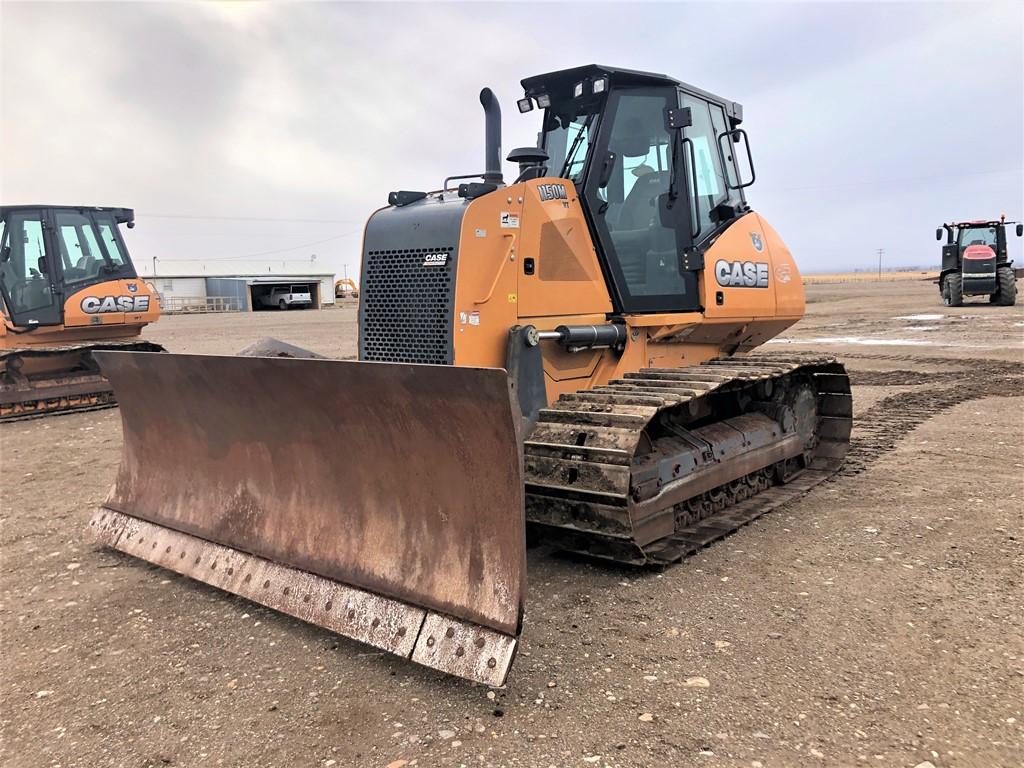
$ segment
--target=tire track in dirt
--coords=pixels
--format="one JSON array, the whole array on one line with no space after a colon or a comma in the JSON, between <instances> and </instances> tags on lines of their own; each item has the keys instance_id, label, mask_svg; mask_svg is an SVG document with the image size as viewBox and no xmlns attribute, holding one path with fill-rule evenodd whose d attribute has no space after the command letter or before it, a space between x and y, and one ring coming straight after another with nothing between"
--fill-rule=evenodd
<instances>
[{"instance_id":1,"label":"tire track in dirt","mask_svg":"<svg viewBox=\"0 0 1024 768\"><path fill-rule=\"evenodd\" d=\"M952 370L930 373L908 370L851 373L851 384L863 386L916 386L931 384L928 388L894 394L886 397L855 419L850 451L841 475L850 476L863 472L876 460L894 449L903 438L923 422L962 403L987 397L1007 397L1019 394L1024 383L1024 364L989 359L969 360L942 358L924 358L896 355L861 355L844 356L903 363L928 362L950 366Z\"/></svg>"}]
</instances>

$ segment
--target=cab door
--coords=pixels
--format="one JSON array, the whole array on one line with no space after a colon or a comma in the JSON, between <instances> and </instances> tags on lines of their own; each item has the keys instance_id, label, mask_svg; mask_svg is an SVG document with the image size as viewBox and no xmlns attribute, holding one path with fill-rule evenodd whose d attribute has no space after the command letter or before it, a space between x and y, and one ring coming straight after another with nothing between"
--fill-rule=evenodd
<instances>
[{"instance_id":1,"label":"cab door","mask_svg":"<svg viewBox=\"0 0 1024 768\"><path fill-rule=\"evenodd\" d=\"M24 328L38 326L59 325L62 321L62 298L58 292L51 226L43 209L19 209L8 210L3 220L3 232L0 238L0 291L3 297L5 314L14 326Z\"/></svg>"},{"instance_id":2,"label":"cab door","mask_svg":"<svg viewBox=\"0 0 1024 768\"><path fill-rule=\"evenodd\" d=\"M614 288L616 310L626 313L694 311L700 306L696 274L681 263L681 247L687 240L686 195L680 192L682 178L676 133L667 123L667 115L679 105L675 87L630 87L611 89L584 187L584 194Z\"/></svg>"}]
</instances>

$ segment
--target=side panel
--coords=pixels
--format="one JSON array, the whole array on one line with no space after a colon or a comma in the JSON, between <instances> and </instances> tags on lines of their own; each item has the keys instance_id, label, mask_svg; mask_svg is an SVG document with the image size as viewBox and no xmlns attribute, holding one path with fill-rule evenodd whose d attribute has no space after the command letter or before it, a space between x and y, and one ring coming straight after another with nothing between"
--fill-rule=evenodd
<instances>
[{"instance_id":1,"label":"side panel","mask_svg":"<svg viewBox=\"0 0 1024 768\"><path fill-rule=\"evenodd\" d=\"M518 185L484 195L468 204L461 231L459 272L451 321L455 343L455 365L504 367L509 329L518 323L519 303L516 275L521 266L522 206L522 187Z\"/></svg>"},{"instance_id":2,"label":"side panel","mask_svg":"<svg viewBox=\"0 0 1024 768\"><path fill-rule=\"evenodd\" d=\"M536 179L511 188L523 199L522 238L519 250L520 264L518 271L520 317L605 314L612 311L612 304L590 232L574 185L568 180ZM533 260L532 269L527 269L529 259Z\"/></svg>"},{"instance_id":3,"label":"side panel","mask_svg":"<svg viewBox=\"0 0 1024 768\"><path fill-rule=\"evenodd\" d=\"M144 281L139 279L125 279L94 284L71 294L64 303L64 326L71 327L124 324L141 326L156 321L159 316L159 303L155 295Z\"/></svg>"}]
</instances>

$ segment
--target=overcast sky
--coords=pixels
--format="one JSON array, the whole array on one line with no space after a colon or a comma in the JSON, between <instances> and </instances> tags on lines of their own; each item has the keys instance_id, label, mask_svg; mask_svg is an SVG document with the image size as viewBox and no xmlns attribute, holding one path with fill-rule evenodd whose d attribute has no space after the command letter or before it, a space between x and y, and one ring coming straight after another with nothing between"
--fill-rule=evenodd
<instances>
[{"instance_id":1,"label":"overcast sky","mask_svg":"<svg viewBox=\"0 0 1024 768\"><path fill-rule=\"evenodd\" d=\"M483 118L476 94L484 84L496 90L504 109L504 151L535 143L540 113L517 114L522 77L586 63L599 63L665 73L742 103L758 178L748 200L781 232L805 272L874 266L878 247L890 266L938 263L934 229L943 220L1024 215L1024 5L1017 3L802 3L372 4L2 3L0 14L0 201L134 206L138 221L128 240L140 270L149 272L154 256L168 268L266 270L269 264L305 271L314 253L319 270L356 275L362 225L392 189L435 189L446 176L483 170ZM1011 255L1024 264L1021 241L1013 239Z\"/></svg>"}]
</instances>

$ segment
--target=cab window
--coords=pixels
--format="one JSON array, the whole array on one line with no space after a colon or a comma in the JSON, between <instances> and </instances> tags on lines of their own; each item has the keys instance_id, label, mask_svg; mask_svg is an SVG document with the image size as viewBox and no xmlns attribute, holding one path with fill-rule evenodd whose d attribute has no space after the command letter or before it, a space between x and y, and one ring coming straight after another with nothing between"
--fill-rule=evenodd
<instances>
[{"instance_id":1,"label":"cab window","mask_svg":"<svg viewBox=\"0 0 1024 768\"><path fill-rule=\"evenodd\" d=\"M596 112L571 117L548 116L549 128L545 133L545 147L549 155L548 175L562 177L578 183L583 172L590 147L592 131L596 128Z\"/></svg>"},{"instance_id":2,"label":"cab window","mask_svg":"<svg viewBox=\"0 0 1024 768\"><path fill-rule=\"evenodd\" d=\"M5 301L9 302L11 311L15 314L36 311L53 306L54 300L51 268L48 264L41 215L37 212L12 214L0 245L3 262L0 266L0 277Z\"/></svg>"},{"instance_id":3,"label":"cab window","mask_svg":"<svg viewBox=\"0 0 1024 768\"><path fill-rule=\"evenodd\" d=\"M113 269L121 269L128 261L117 231L117 226L112 217L106 214L97 214L96 221L102 243Z\"/></svg>"},{"instance_id":4,"label":"cab window","mask_svg":"<svg viewBox=\"0 0 1024 768\"><path fill-rule=\"evenodd\" d=\"M89 219L81 213L70 211L58 211L55 217L58 244L66 284L73 284L97 279L101 269L105 262L99 241Z\"/></svg>"},{"instance_id":5,"label":"cab window","mask_svg":"<svg viewBox=\"0 0 1024 768\"><path fill-rule=\"evenodd\" d=\"M960 237L960 243L961 247L966 247L972 245L983 245L995 248L997 243L995 227L969 227L961 230Z\"/></svg>"},{"instance_id":6,"label":"cab window","mask_svg":"<svg viewBox=\"0 0 1024 768\"><path fill-rule=\"evenodd\" d=\"M682 92L680 101L683 107L689 107L691 111L691 125L684 129L684 135L692 144L693 152L684 152L684 159L692 189L696 188L695 213L698 239L712 231L716 224L712 215L714 208L728 197L728 189L717 140L719 134L714 125L708 102Z\"/></svg>"},{"instance_id":7,"label":"cab window","mask_svg":"<svg viewBox=\"0 0 1024 768\"><path fill-rule=\"evenodd\" d=\"M677 106L675 88L632 88L612 90L594 156L610 160L595 161L586 181L586 196L624 311L679 311L698 307L696 281L692 272L680 272L677 228L664 220L662 209L674 178L672 166L673 137L666 123L666 111Z\"/></svg>"}]
</instances>

